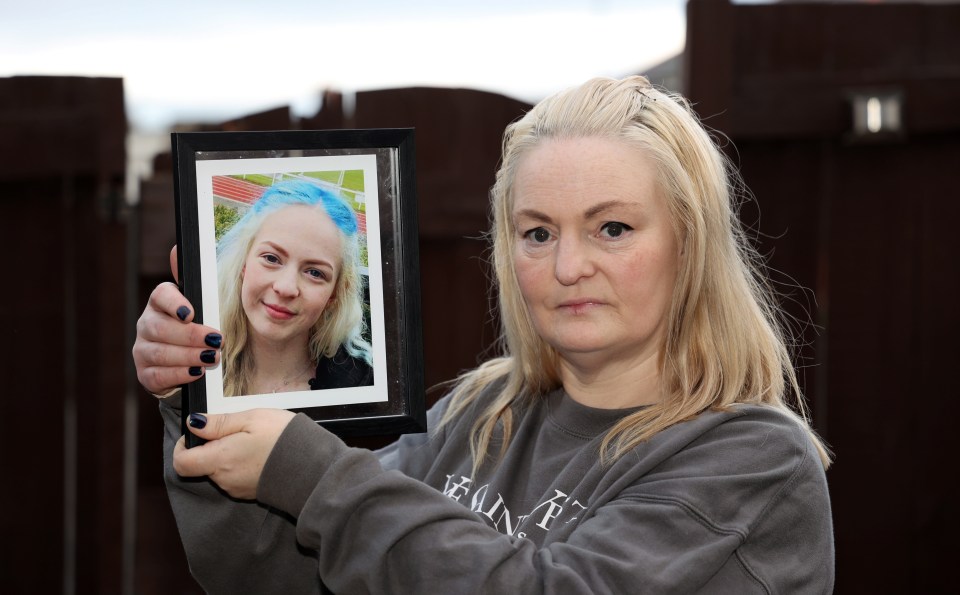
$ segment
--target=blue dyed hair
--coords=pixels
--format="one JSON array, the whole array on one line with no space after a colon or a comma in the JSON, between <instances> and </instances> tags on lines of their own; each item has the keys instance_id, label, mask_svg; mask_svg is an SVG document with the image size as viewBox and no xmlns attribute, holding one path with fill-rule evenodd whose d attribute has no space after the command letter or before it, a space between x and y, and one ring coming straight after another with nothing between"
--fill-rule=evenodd
<instances>
[{"instance_id":1,"label":"blue dyed hair","mask_svg":"<svg viewBox=\"0 0 960 595\"><path fill-rule=\"evenodd\" d=\"M330 192L313 183L301 180L291 180L276 184L268 188L261 197L244 216L252 218L262 217L282 207L292 205L321 206L337 227L348 237L353 236L357 233L358 226L355 214L351 206L342 199ZM238 222L237 227L242 224L243 218Z\"/></svg>"},{"instance_id":2,"label":"blue dyed hair","mask_svg":"<svg viewBox=\"0 0 960 595\"><path fill-rule=\"evenodd\" d=\"M363 286L359 270L358 222L352 207L343 199L313 183L303 180L287 180L269 187L262 196L217 243L217 258L222 330L227 338L222 354L225 396L247 394L248 379L256 363L246 351L248 324L241 305L242 272L247 255L264 220L274 212L289 206L320 208L330 217L340 233L342 249L341 268L337 275L336 288L322 315L311 330L308 348L314 361L322 356L333 357L341 346L352 356L372 364L372 348L363 337L365 326L363 315Z\"/></svg>"}]
</instances>

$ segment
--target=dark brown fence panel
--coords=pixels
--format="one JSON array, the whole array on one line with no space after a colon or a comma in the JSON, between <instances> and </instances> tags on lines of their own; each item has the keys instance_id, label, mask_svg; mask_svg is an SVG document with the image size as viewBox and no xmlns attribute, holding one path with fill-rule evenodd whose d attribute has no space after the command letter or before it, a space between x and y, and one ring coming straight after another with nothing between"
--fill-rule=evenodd
<instances>
[{"instance_id":1,"label":"dark brown fence panel","mask_svg":"<svg viewBox=\"0 0 960 595\"><path fill-rule=\"evenodd\" d=\"M828 473L835 525L838 593L923 593L950 592L952 537L959 529L950 427L960 411L954 370L960 357L960 313L955 306L960 274L960 235L955 231L960 199L960 29L960 4L789 3L762 5L732 5L724 1L691 0L688 13L687 90L702 117L732 139L746 183L753 190L760 215L752 205L743 212L747 222L759 222L760 244L772 267L812 291L811 314L820 332L807 331L802 364L816 364L802 370L817 427L836 452L836 463ZM869 138L853 135L852 94L894 90L902 97L902 134ZM789 311L803 315L803 307L789 303Z\"/></svg>"}]
</instances>

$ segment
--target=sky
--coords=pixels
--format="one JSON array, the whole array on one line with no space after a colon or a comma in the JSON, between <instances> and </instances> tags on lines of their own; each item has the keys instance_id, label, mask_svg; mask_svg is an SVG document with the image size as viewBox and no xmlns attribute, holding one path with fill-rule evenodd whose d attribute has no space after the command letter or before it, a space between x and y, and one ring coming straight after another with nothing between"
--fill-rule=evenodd
<instances>
[{"instance_id":1,"label":"sky","mask_svg":"<svg viewBox=\"0 0 960 595\"><path fill-rule=\"evenodd\" d=\"M160 132L176 122L224 120L287 104L299 115L314 115L323 89L343 90L348 100L354 91L411 86L467 87L500 93L530 102L594 76L619 76L639 72L683 51L685 0L483 0L472 2L449 0L233 0L229 2L196 0L35 0L0 0L0 77L19 75L70 75L123 77L127 112L133 129Z\"/></svg>"}]
</instances>

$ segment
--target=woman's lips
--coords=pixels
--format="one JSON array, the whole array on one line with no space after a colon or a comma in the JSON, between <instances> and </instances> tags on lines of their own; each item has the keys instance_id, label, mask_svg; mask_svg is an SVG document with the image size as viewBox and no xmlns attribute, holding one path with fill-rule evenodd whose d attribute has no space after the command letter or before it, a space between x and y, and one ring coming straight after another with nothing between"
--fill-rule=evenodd
<instances>
[{"instance_id":1,"label":"woman's lips","mask_svg":"<svg viewBox=\"0 0 960 595\"><path fill-rule=\"evenodd\" d=\"M296 314L292 311L279 305L274 305L264 302L263 304L268 315L272 318L278 320L287 320L292 318Z\"/></svg>"},{"instance_id":2,"label":"woman's lips","mask_svg":"<svg viewBox=\"0 0 960 595\"><path fill-rule=\"evenodd\" d=\"M603 305L603 302L597 299L589 298L582 299L570 300L559 303L559 308L564 311L577 315L583 314L592 308Z\"/></svg>"}]
</instances>

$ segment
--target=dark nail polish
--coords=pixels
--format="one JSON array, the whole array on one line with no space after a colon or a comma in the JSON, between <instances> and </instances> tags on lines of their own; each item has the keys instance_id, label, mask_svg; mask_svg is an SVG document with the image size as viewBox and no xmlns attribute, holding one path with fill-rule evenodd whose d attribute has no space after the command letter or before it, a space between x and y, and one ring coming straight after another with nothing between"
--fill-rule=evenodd
<instances>
[{"instance_id":1,"label":"dark nail polish","mask_svg":"<svg viewBox=\"0 0 960 595\"><path fill-rule=\"evenodd\" d=\"M194 428L201 429L205 427L207 423L207 418L203 414L199 413L191 413L188 417L188 425Z\"/></svg>"},{"instance_id":2,"label":"dark nail polish","mask_svg":"<svg viewBox=\"0 0 960 595\"><path fill-rule=\"evenodd\" d=\"M202 375L203 371L201 367L190 367L188 371L189 375L197 377Z\"/></svg>"},{"instance_id":3,"label":"dark nail polish","mask_svg":"<svg viewBox=\"0 0 960 595\"><path fill-rule=\"evenodd\" d=\"M200 359L203 363L210 364L215 363L216 353L214 350L203 350L200 355Z\"/></svg>"},{"instance_id":4,"label":"dark nail polish","mask_svg":"<svg viewBox=\"0 0 960 595\"><path fill-rule=\"evenodd\" d=\"M220 348L222 341L222 335L215 333L211 333L205 336L205 343L209 346L215 348Z\"/></svg>"},{"instance_id":5,"label":"dark nail polish","mask_svg":"<svg viewBox=\"0 0 960 595\"><path fill-rule=\"evenodd\" d=\"M190 313L190 309L186 306L180 306L176 312L177 317L182 321L186 320Z\"/></svg>"}]
</instances>

